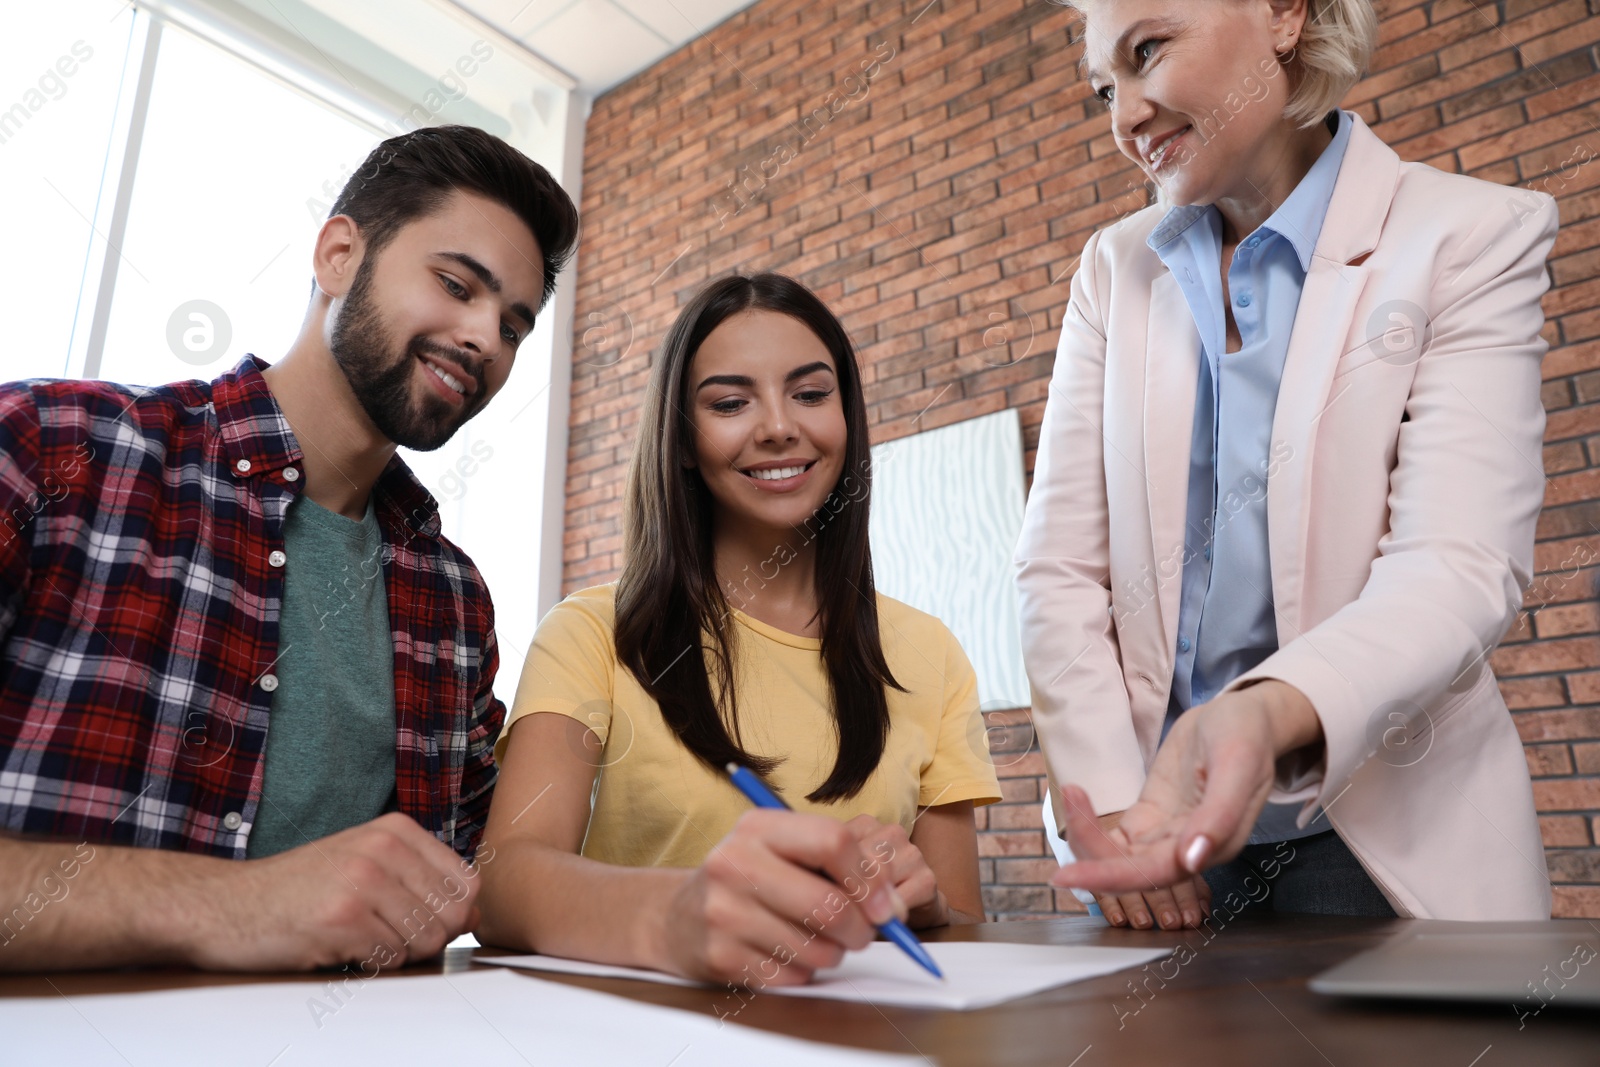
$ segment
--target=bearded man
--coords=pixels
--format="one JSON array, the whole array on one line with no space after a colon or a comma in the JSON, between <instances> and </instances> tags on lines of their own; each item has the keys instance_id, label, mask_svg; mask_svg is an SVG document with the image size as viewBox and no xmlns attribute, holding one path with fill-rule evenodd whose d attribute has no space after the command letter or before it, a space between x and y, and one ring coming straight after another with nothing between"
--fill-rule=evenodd
<instances>
[{"instance_id":1,"label":"bearded man","mask_svg":"<svg viewBox=\"0 0 1600 1067\"><path fill-rule=\"evenodd\" d=\"M292 349L273 365L251 356L217 380L141 388L100 381L27 381L0 385L0 909L0 970L171 963L216 969L279 970L357 963L367 970L431 956L477 922L475 857L496 775L491 751L505 714L491 690L498 663L490 598L475 565L441 534L437 508L395 449L438 449L500 390L577 240L578 211L546 170L494 136L467 127L430 127L382 142L346 185L315 240L312 301Z\"/></svg>"}]
</instances>

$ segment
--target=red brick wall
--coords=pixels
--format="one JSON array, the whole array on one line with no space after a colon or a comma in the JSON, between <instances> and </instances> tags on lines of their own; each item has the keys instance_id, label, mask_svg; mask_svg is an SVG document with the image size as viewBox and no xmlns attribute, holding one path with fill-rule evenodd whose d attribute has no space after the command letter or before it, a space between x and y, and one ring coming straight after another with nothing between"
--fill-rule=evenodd
<instances>
[{"instance_id":1,"label":"red brick wall","mask_svg":"<svg viewBox=\"0 0 1600 1067\"><path fill-rule=\"evenodd\" d=\"M615 578L620 563L619 502L649 358L676 310L703 281L731 270L780 269L808 281L840 315L860 348L875 443L1013 406L1020 411L1030 472L1054 346L1074 260L1091 231L1149 202L1139 174L1113 147L1107 115L1073 74L1080 48L1070 14L1044 0L763 0L597 100L587 131L564 556L568 590ZM1560 915L1600 916L1600 616L1595 597L1600 567L1600 76L1596 76L1600 0L1388 0L1372 72L1345 100L1404 158L1556 195L1564 224L1550 263L1545 401L1551 414L1545 458L1549 479L1530 609L1493 662L1526 743ZM1036 917L1077 903L1045 882L1051 866L1037 820L1042 767L1023 711L996 717L1007 800L978 814L988 910L1003 917Z\"/></svg>"}]
</instances>

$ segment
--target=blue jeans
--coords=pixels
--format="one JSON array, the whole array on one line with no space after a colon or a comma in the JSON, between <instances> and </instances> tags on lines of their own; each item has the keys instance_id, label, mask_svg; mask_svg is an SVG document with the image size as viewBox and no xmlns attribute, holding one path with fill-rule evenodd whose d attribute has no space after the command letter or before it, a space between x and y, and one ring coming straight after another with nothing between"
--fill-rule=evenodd
<instances>
[{"instance_id":1,"label":"blue jeans","mask_svg":"<svg viewBox=\"0 0 1600 1067\"><path fill-rule=\"evenodd\" d=\"M1335 831L1329 830L1313 836L1281 842L1246 846L1235 859L1203 872L1213 892L1213 906L1235 913L1251 908L1260 911L1375 917L1395 917L1391 906Z\"/></svg>"}]
</instances>

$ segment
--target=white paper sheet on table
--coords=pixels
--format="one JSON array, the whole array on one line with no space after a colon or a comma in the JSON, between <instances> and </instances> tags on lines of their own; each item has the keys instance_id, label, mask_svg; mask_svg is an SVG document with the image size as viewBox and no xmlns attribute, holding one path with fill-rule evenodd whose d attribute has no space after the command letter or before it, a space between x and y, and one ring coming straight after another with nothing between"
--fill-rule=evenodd
<instances>
[{"instance_id":1,"label":"white paper sheet on table","mask_svg":"<svg viewBox=\"0 0 1600 1067\"><path fill-rule=\"evenodd\" d=\"M819 971L809 985L784 987L767 986L762 993L957 1010L982 1008L1066 984L1116 972L1170 955L1171 948L1134 949L1093 946L1058 946L988 942L941 942L924 944L947 977L941 982L916 965L895 944L874 941L863 951L849 954L839 968ZM600 977L620 977L677 985L696 985L685 979L655 971L535 955L478 959L479 963Z\"/></svg>"},{"instance_id":2,"label":"white paper sheet on table","mask_svg":"<svg viewBox=\"0 0 1600 1067\"><path fill-rule=\"evenodd\" d=\"M903 1067L925 1062L919 1057L879 1054L792 1039L718 1021L710 1015L668 1009L503 970L478 969L461 974L336 982L337 997L324 984L279 982L127 994L0 998L0 1063L182 1067L346 1065L354 1063L409 1064L470 1064L476 1067L582 1064L586 1067L709 1067L734 1063L776 1067Z\"/></svg>"}]
</instances>

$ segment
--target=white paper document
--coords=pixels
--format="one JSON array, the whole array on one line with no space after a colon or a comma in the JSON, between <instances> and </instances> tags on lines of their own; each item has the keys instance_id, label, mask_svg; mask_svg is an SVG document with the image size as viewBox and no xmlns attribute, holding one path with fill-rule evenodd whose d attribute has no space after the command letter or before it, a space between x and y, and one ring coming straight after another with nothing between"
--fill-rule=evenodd
<instances>
[{"instance_id":1,"label":"white paper document","mask_svg":"<svg viewBox=\"0 0 1600 1067\"><path fill-rule=\"evenodd\" d=\"M924 944L946 976L943 982L923 970L892 943L875 941L862 951L849 954L838 968L819 971L809 985L784 987L752 985L758 992L901 1006L967 1010L986 1007L1070 983L1105 975L1168 956L1172 948L1133 949L1092 946L1057 946L992 942L941 942ZM629 978L676 985L698 984L661 972L536 955L479 959L475 962L579 975Z\"/></svg>"},{"instance_id":2,"label":"white paper document","mask_svg":"<svg viewBox=\"0 0 1600 1067\"><path fill-rule=\"evenodd\" d=\"M453 975L305 983L262 983L127 994L0 998L0 1063L98 1065L121 1067L294 1067L361 1064L469 1064L473 1067L522 1067L551 1065L681 1067L747 1064L763 1067L908 1067L925 1063L922 1058L872 1053L773 1035L718 1020L711 1015L672 1010L506 971L485 968Z\"/></svg>"}]
</instances>

